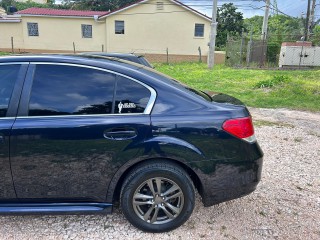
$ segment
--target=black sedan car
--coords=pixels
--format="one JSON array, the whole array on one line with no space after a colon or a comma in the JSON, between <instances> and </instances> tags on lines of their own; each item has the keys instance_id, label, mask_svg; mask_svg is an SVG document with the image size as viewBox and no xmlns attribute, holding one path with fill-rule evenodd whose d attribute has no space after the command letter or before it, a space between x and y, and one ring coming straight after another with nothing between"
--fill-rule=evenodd
<instances>
[{"instance_id":1,"label":"black sedan car","mask_svg":"<svg viewBox=\"0 0 320 240\"><path fill-rule=\"evenodd\" d=\"M63 213L110 213L114 205L119 202L125 216L134 226L144 231L153 232L169 231L182 225L192 213L195 202L195 191L199 192L205 207L243 196L255 190L261 176L262 160L263 154L255 138L251 117L246 107L238 101L224 101L223 95L218 96L219 101L215 101L207 94L188 87L150 68L110 59L81 56L53 55L37 56L13 56L0 58L0 214Z\"/></svg>"}]
</instances>

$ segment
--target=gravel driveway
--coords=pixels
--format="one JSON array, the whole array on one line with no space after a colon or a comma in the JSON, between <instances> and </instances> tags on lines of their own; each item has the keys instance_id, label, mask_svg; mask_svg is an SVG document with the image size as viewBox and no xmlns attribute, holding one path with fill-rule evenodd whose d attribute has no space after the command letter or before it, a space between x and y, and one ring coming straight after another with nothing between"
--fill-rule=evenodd
<instances>
[{"instance_id":1,"label":"gravel driveway","mask_svg":"<svg viewBox=\"0 0 320 240\"><path fill-rule=\"evenodd\" d=\"M118 210L113 214L105 216L0 216L0 239L145 239L273 239L320 239L320 113L312 113L287 110L251 109L256 125L256 135L265 154L262 180L255 192L245 197L208 208L203 207L198 196L194 212L189 221L177 230L163 234L146 234L132 227Z\"/></svg>"}]
</instances>

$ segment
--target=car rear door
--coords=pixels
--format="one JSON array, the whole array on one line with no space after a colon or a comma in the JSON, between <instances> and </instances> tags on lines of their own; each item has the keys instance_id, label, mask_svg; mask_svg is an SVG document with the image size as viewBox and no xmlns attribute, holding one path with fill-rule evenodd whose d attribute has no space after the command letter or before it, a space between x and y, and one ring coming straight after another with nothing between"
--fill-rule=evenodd
<instances>
[{"instance_id":1,"label":"car rear door","mask_svg":"<svg viewBox=\"0 0 320 240\"><path fill-rule=\"evenodd\" d=\"M143 141L150 127L150 108L153 103L152 96L153 92L146 86L130 78L99 68L69 64L35 63L30 65L29 70L30 76L35 76L28 79L22 94L22 98L17 118L13 126L11 142L12 148L11 160L13 177L18 198L22 201L53 201L57 202L74 201L105 201L108 184L117 169L127 161L135 158L139 149L135 147L137 142Z\"/></svg>"},{"instance_id":2,"label":"car rear door","mask_svg":"<svg viewBox=\"0 0 320 240\"><path fill-rule=\"evenodd\" d=\"M11 129L15 120L18 105L23 83L28 65L28 63L16 63L0 63L0 201L11 201L16 199L16 195L14 190L14 186L12 180L10 165L9 153Z\"/></svg>"}]
</instances>

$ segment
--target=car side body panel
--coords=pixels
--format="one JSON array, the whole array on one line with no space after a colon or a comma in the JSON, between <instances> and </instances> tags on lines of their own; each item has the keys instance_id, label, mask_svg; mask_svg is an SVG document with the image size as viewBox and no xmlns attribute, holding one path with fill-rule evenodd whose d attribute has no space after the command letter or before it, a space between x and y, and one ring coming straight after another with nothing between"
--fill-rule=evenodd
<instances>
[{"instance_id":1,"label":"car side body panel","mask_svg":"<svg viewBox=\"0 0 320 240\"><path fill-rule=\"evenodd\" d=\"M0 119L0 174L0 203L3 202L16 199L16 196L12 179L9 158L10 155L9 150L10 136L11 128L14 122L15 118L3 118L5 119Z\"/></svg>"},{"instance_id":2,"label":"car side body panel","mask_svg":"<svg viewBox=\"0 0 320 240\"><path fill-rule=\"evenodd\" d=\"M11 173L10 158L10 145L11 129L14 123L18 105L25 77L29 64L26 62L16 62L9 65L15 64L14 65L20 66L20 70L18 70L17 75L17 79L15 79L15 82L8 107L6 117L0 118L0 202L16 201L16 195L13 182ZM4 66L8 63L0 63L0 66Z\"/></svg>"},{"instance_id":3,"label":"car side body panel","mask_svg":"<svg viewBox=\"0 0 320 240\"><path fill-rule=\"evenodd\" d=\"M108 185L116 169L137 154L138 149L130 147L134 142L144 138L150 126L150 116L92 116L38 117L18 117L12 129L11 138L11 148L12 152L11 159L13 178L18 198L22 201L69 201L74 200L81 201L104 202ZM131 129L136 132L137 137L133 139L111 140L106 138L105 134L113 129Z\"/></svg>"},{"instance_id":4,"label":"car side body panel","mask_svg":"<svg viewBox=\"0 0 320 240\"><path fill-rule=\"evenodd\" d=\"M26 106L20 104L18 115L11 134L11 145L12 153L11 158L12 172L18 199L24 203L41 202L82 202L107 203L112 204L119 189L119 184L129 169L142 162L163 159L176 162L188 169L199 179L199 189L205 206L236 198L249 193L254 190L261 177L262 158L263 154L257 142L250 143L235 137L225 132L221 127L226 119L245 117L249 116L248 110L243 106L205 101L201 97L178 88L169 83L166 77L156 73L146 67L132 65L114 60L99 59L77 56L39 56L35 57L24 57L8 58L6 62L27 61L34 63L62 63L82 65L105 69L136 79L156 90L158 95L150 115L86 116L32 117L26 116ZM136 137L119 141L110 140L105 133L113 129L124 128L128 128L137 133ZM32 67L30 67L21 102L27 102L31 88Z\"/></svg>"}]
</instances>

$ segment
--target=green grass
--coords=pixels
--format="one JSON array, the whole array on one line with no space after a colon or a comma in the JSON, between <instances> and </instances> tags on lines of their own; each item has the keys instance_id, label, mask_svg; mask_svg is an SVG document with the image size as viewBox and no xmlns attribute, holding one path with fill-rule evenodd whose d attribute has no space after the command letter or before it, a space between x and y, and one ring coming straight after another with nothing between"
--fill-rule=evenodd
<instances>
[{"instance_id":1,"label":"green grass","mask_svg":"<svg viewBox=\"0 0 320 240\"><path fill-rule=\"evenodd\" d=\"M238 98L243 101L246 105L254 107L273 108L285 108L301 110L320 111L320 70L293 70L289 71L277 70L262 70L240 69L234 69L221 65L216 65L213 71L208 69L205 63L180 63L178 64L154 64L157 70L185 83L194 88L201 90L207 90L225 93Z\"/></svg>"},{"instance_id":2,"label":"green grass","mask_svg":"<svg viewBox=\"0 0 320 240\"><path fill-rule=\"evenodd\" d=\"M1 52L0 50L0 56L4 55L8 55L12 53L5 52Z\"/></svg>"}]
</instances>

